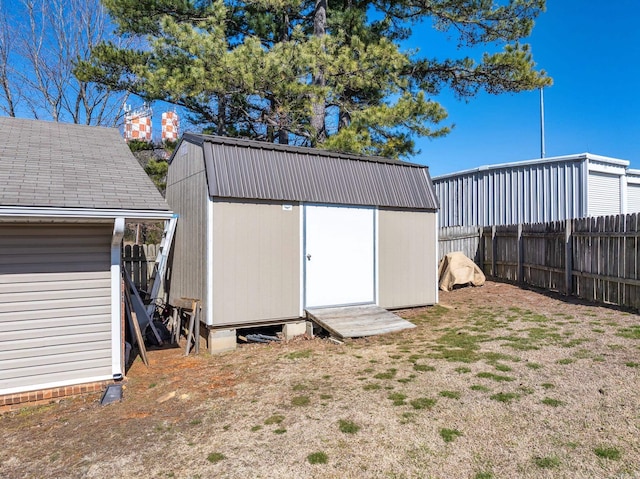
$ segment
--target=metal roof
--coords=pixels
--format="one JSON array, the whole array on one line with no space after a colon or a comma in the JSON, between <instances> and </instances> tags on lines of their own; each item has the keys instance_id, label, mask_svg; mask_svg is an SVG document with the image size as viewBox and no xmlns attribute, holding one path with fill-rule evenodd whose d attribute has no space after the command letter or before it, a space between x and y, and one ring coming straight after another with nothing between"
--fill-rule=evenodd
<instances>
[{"instance_id":1,"label":"metal roof","mask_svg":"<svg viewBox=\"0 0 640 479\"><path fill-rule=\"evenodd\" d=\"M446 174L440 175L432 179L437 182L449 178L473 174L486 171L530 167L535 167L552 163L580 162L585 160L595 162L622 167L628 167L630 162L626 160L587 153L550 157L521 161L482 166L474 168Z\"/></svg>"},{"instance_id":2,"label":"metal roof","mask_svg":"<svg viewBox=\"0 0 640 479\"><path fill-rule=\"evenodd\" d=\"M203 147L210 196L231 198L294 201L335 204L364 205L435 210L439 207L427 166L381 158L374 158L307 148L281 145L271 143L204 135L184 134L183 141L199 144Z\"/></svg>"},{"instance_id":3,"label":"metal roof","mask_svg":"<svg viewBox=\"0 0 640 479\"><path fill-rule=\"evenodd\" d=\"M167 204L130 151L117 129L63 123L0 117L0 129L3 139L0 143L0 206L109 209L116 210L151 210L169 211Z\"/></svg>"}]
</instances>

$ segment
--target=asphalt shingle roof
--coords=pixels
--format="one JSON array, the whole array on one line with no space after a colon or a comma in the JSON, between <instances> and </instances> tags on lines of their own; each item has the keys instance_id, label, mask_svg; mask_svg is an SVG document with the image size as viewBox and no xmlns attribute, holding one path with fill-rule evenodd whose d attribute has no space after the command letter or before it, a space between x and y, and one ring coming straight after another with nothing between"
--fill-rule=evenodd
<instances>
[{"instance_id":1,"label":"asphalt shingle roof","mask_svg":"<svg viewBox=\"0 0 640 479\"><path fill-rule=\"evenodd\" d=\"M111 209L150 210L168 210L167 204L130 151L117 129L42 121L0 117L0 132L2 136L0 143L0 206Z\"/></svg>"}]
</instances>

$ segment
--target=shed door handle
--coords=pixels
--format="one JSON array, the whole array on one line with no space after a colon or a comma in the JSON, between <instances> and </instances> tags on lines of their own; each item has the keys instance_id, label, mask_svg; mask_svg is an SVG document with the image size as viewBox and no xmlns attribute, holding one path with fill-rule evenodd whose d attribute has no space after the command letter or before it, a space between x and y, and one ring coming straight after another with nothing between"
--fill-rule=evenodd
<instances>
[{"instance_id":1,"label":"shed door handle","mask_svg":"<svg viewBox=\"0 0 640 479\"><path fill-rule=\"evenodd\" d=\"M306 256L308 261L312 260L311 259L311 254L307 254Z\"/></svg>"}]
</instances>

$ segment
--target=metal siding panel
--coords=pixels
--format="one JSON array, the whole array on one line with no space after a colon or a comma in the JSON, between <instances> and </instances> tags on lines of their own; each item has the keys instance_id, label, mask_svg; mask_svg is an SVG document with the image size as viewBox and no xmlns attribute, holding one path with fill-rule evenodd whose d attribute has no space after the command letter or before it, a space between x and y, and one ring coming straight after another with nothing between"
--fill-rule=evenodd
<instances>
[{"instance_id":1,"label":"metal siding panel","mask_svg":"<svg viewBox=\"0 0 640 479\"><path fill-rule=\"evenodd\" d=\"M201 300L203 308L207 309L206 298L206 227L207 223L206 210L208 195L208 178L213 182L223 181L228 177L211 172L208 177L205 168L204 152L201 146L186 142L186 148L183 155L176 155L170 167L167 182L167 201L179 216L172 251L173 257L169 279L170 285L170 304L181 298L196 298ZM219 184L214 185L214 189L224 187Z\"/></svg>"},{"instance_id":2,"label":"metal siding panel","mask_svg":"<svg viewBox=\"0 0 640 479\"><path fill-rule=\"evenodd\" d=\"M0 260L0 352L0 391L22 387L30 389L49 382L52 376L67 381L111 375L111 319L110 254L101 254L96 245L109 252L112 233L112 225L54 225L6 224L0 226L3 256ZM24 251L25 247L29 248L34 241L38 244L40 265L36 260L25 263L7 261L13 250ZM76 250L76 254L62 253L60 238L66 239ZM84 343L87 336L91 337L93 348L71 346Z\"/></svg>"},{"instance_id":3,"label":"metal siding panel","mask_svg":"<svg viewBox=\"0 0 640 479\"><path fill-rule=\"evenodd\" d=\"M237 325L298 317L300 313L300 220L299 207L296 203L289 212L283 209L283 203L259 203L217 200L214 204L214 273L213 286L214 290L213 325Z\"/></svg>"},{"instance_id":4,"label":"metal siding panel","mask_svg":"<svg viewBox=\"0 0 640 479\"><path fill-rule=\"evenodd\" d=\"M378 270L379 292L378 305L387 308L396 308L432 304L436 302L437 285L436 262L437 233L436 228L436 214L431 212L406 211L379 209L378 241L379 261Z\"/></svg>"},{"instance_id":5,"label":"metal siding panel","mask_svg":"<svg viewBox=\"0 0 640 479\"><path fill-rule=\"evenodd\" d=\"M426 167L398 162L374 161L364 157L339 156L317 150L302 149L298 151L250 142L245 145L217 142L205 144L213 153L218 196L228 198L296 201L339 204L368 205L433 209L437 208L437 200Z\"/></svg>"}]
</instances>

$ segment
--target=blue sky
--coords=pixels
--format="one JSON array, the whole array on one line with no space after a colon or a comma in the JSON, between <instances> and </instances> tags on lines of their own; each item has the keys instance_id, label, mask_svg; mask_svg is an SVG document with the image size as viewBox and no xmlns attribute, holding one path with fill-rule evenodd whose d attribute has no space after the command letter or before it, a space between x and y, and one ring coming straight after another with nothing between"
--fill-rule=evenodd
<instances>
[{"instance_id":1,"label":"blue sky","mask_svg":"<svg viewBox=\"0 0 640 479\"><path fill-rule=\"evenodd\" d=\"M632 168L640 168L640 27L640 12L638 0L617 0L606 2L587 0L547 0L547 11L538 18L531 36L523 42L531 45L534 59L539 67L547 71L555 83L544 91L546 157L587 152L629 160ZM449 122L456 126L447 137L433 140L421 139L417 144L422 153L411 160L428 165L433 176L491 164L540 158L540 140L539 91L514 94L494 95L482 94L466 103L444 94L436 98L449 111ZM456 42L446 41L442 34L415 29L410 46L419 48L426 57L467 56L465 51L453 51Z\"/></svg>"}]
</instances>

